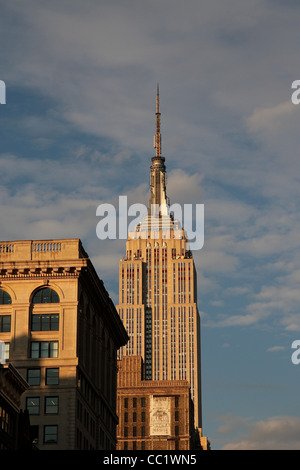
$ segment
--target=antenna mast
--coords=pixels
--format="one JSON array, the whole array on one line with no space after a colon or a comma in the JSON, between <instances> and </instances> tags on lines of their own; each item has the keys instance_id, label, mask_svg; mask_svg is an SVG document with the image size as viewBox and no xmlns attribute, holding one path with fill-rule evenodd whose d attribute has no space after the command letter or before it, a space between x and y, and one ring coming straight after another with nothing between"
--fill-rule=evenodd
<instances>
[{"instance_id":1,"label":"antenna mast","mask_svg":"<svg viewBox=\"0 0 300 470\"><path fill-rule=\"evenodd\" d=\"M161 142L160 123L160 115L161 115L159 111L159 86L157 83L157 90L156 109L156 134L154 137L154 147L156 150L156 157L161 157Z\"/></svg>"}]
</instances>

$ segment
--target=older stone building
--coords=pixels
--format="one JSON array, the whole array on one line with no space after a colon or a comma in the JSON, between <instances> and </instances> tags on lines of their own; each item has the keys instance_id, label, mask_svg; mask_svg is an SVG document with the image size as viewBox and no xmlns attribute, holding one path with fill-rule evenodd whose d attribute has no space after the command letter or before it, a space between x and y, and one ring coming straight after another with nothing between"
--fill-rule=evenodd
<instances>
[{"instance_id":1,"label":"older stone building","mask_svg":"<svg viewBox=\"0 0 300 470\"><path fill-rule=\"evenodd\" d=\"M185 380L145 380L143 376L143 362L141 356L124 356L118 363L118 411L119 421L117 435L118 441L117 450L182 450L201 449L200 439L194 428L194 406L191 398L189 382Z\"/></svg>"},{"instance_id":2,"label":"older stone building","mask_svg":"<svg viewBox=\"0 0 300 470\"><path fill-rule=\"evenodd\" d=\"M79 239L53 240L0 242L0 339L5 345L5 358L14 365L31 387L22 395L22 407L28 410L34 441L39 449L113 449L116 445L116 419L117 350L128 342L127 334L103 283L99 278Z\"/></svg>"}]
</instances>

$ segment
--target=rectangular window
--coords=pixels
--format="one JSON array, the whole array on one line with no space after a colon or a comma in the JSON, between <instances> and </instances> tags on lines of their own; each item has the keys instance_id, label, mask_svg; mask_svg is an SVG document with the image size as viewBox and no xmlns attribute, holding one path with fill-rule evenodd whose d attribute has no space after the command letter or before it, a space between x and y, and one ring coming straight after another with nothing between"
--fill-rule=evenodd
<instances>
[{"instance_id":1,"label":"rectangular window","mask_svg":"<svg viewBox=\"0 0 300 470\"><path fill-rule=\"evenodd\" d=\"M45 444L50 443L57 443L58 441L58 426L56 425L47 425L45 426L44 427L44 442Z\"/></svg>"},{"instance_id":2,"label":"rectangular window","mask_svg":"<svg viewBox=\"0 0 300 470\"><path fill-rule=\"evenodd\" d=\"M58 385L59 383L59 368L47 368L46 371L46 376L45 381L46 385Z\"/></svg>"},{"instance_id":3,"label":"rectangular window","mask_svg":"<svg viewBox=\"0 0 300 470\"><path fill-rule=\"evenodd\" d=\"M41 341L39 342L35 341L31 343L31 358L54 358L58 357L58 342L56 341Z\"/></svg>"},{"instance_id":4,"label":"rectangular window","mask_svg":"<svg viewBox=\"0 0 300 470\"><path fill-rule=\"evenodd\" d=\"M36 385L40 385L41 372L40 369L28 369L27 372L27 380L28 384L32 386Z\"/></svg>"},{"instance_id":5,"label":"rectangular window","mask_svg":"<svg viewBox=\"0 0 300 470\"><path fill-rule=\"evenodd\" d=\"M34 331L58 331L59 327L59 315L57 314L33 314L31 320L31 330Z\"/></svg>"},{"instance_id":6,"label":"rectangular window","mask_svg":"<svg viewBox=\"0 0 300 470\"><path fill-rule=\"evenodd\" d=\"M128 398L124 398L124 407L127 408L128 408Z\"/></svg>"},{"instance_id":7,"label":"rectangular window","mask_svg":"<svg viewBox=\"0 0 300 470\"><path fill-rule=\"evenodd\" d=\"M5 360L9 360L10 352L10 343L5 343L4 352L4 356L5 356L4 358Z\"/></svg>"},{"instance_id":8,"label":"rectangular window","mask_svg":"<svg viewBox=\"0 0 300 470\"><path fill-rule=\"evenodd\" d=\"M59 399L56 395L55 397L45 397L45 414L58 414L58 403Z\"/></svg>"},{"instance_id":9,"label":"rectangular window","mask_svg":"<svg viewBox=\"0 0 300 470\"><path fill-rule=\"evenodd\" d=\"M1 315L0 318L0 332L10 332L11 330L11 316L9 315Z\"/></svg>"},{"instance_id":10,"label":"rectangular window","mask_svg":"<svg viewBox=\"0 0 300 470\"><path fill-rule=\"evenodd\" d=\"M137 416L136 412L133 412L133 422L136 422L137 420Z\"/></svg>"},{"instance_id":11,"label":"rectangular window","mask_svg":"<svg viewBox=\"0 0 300 470\"><path fill-rule=\"evenodd\" d=\"M38 397L27 397L26 400L26 409L27 409L29 414L32 415L38 415L40 412L40 398Z\"/></svg>"}]
</instances>

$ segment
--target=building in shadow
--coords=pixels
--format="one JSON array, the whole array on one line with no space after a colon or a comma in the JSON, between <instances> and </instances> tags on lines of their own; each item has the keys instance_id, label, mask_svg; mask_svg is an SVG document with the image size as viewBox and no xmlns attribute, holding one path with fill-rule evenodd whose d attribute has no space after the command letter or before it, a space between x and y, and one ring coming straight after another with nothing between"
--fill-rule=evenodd
<instances>
[{"instance_id":1,"label":"building in shadow","mask_svg":"<svg viewBox=\"0 0 300 470\"><path fill-rule=\"evenodd\" d=\"M32 449L30 431L29 413L20 409L21 395L29 388L28 384L14 366L10 363L0 363L0 450L25 450ZM0 362L4 362L2 358Z\"/></svg>"}]
</instances>

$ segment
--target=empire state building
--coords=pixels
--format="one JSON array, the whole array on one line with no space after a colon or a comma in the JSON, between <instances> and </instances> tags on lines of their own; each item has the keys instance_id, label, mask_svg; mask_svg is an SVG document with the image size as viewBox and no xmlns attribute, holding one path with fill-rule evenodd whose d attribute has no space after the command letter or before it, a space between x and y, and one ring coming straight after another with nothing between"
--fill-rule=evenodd
<instances>
[{"instance_id":1,"label":"empire state building","mask_svg":"<svg viewBox=\"0 0 300 470\"><path fill-rule=\"evenodd\" d=\"M126 244L126 253L119 265L119 303L117 309L130 338L126 346L122 347L119 353L119 360L124 356L141 356L143 360L145 380L189 380L192 399L194 403L195 427L202 428L201 409L200 317L197 307L197 287L196 272L193 258L184 229L170 211L170 206L166 191L166 172L165 159L161 154L160 112L159 91L157 91L156 114L156 132L154 138L155 155L150 168L150 190L148 214L136 228L135 232L129 232Z\"/></svg>"}]
</instances>

